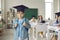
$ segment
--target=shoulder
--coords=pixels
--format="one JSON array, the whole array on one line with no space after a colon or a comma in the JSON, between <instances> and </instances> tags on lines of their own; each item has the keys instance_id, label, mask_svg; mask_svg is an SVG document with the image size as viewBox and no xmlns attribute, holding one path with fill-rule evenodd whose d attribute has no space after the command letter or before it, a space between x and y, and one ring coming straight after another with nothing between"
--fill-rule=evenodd
<instances>
[{"instance_id":1,"label":"shoulder","mask_svg":"<svg viewBox=\"0 0 60 40\"><path fill-rule=\"evenodd\" d=\"M26 21L30 21L26 18L22 18Z\"/></svg>"},{"instance_id":2,"label":"shoulder","mask_svg":"<svg viewBox=\"0 0 60 40\"><path fill-rule=\"evenodd\" d=\"M31 22L32 22L32 18L31 20L28 21Z\"/></svg>"}]
</instances>

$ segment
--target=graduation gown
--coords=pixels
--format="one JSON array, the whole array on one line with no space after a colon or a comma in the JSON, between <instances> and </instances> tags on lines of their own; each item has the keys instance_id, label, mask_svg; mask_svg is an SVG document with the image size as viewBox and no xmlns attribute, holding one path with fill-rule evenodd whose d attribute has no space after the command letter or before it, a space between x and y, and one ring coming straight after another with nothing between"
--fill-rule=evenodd
<instances>
[{"instance_id":1,"label":"graduation gown","mask_svg":"<svg viewBox=\"0 0 60 40\"><path fill-rule=\"evenodd\" d=\"M55 26L60 25L60 19L59 21L57 20L53 22L53 26Z\"/></svg>"},{"instance_id":2,"label":"graduation gown","mask_svg":"<svg viewBox=\"0 0 60 40\"><path fill-rule=\"evenodd\" d=\"M18 40L19 37L21 40L27 39L25 38L28 38L28 30L30 27L30 25L27 19L25 18L24 18L21 20L15 19L13 23L13 24L17 24L19 25L15 28L14 39L14 40ZM23 24L25 21L28 25L24 27Z\"/></svg>"}]
</instances>

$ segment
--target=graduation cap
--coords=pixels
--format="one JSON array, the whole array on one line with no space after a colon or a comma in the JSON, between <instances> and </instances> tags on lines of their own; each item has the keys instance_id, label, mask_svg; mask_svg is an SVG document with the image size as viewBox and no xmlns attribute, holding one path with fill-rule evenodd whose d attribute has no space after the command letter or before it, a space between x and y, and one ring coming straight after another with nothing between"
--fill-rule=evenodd
<instances>
[{"instance_id":1,"label":"graduation cap","mask_svg":"<svg viewBox=\"0 0 60 40\"><path fill-rule=\"evenodd\" d=\"M54 14L57 15L58 18L60 16L60 12Z\"/></svg>"},{"instance_id":2,"label":"graduation cap","mask_svg":"<svg viewBox=\"0 0 60 40\"><path fill-rule=\"evenodd\" d=\"M17 9L17 12L21 12L20 11L24 13L25 9L27 9L29 8L23 5L18 5L20 6L14 6L13 8Z\"/></svg>"}]
</instances>

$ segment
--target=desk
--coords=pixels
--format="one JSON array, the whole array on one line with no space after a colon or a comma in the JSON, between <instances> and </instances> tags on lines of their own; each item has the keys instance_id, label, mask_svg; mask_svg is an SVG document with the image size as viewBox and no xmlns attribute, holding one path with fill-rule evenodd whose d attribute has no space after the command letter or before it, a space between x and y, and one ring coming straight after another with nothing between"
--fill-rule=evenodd
<instances>
[{"instance_id":1,"label":"desk","mask_svg":"<svg viewBox=\"0 0 60 40\"><path fill-rule=\"evenodd\" d=\"M41 38L40 33L41 32L43 32L44 37L45 36L47 31L47 25L45 24L39 24L37 25L35 26L37 27L32 27L29 31L29 40L46 40L46 38Z\"/></svg>"},{"instance_id":2,"label":"desk","mask_svg":"<svg viewBox=\"0 0 60 40\"><path fill-rule=\"evenodd\" d=\"M60 30L59 32L60 28L56 26L48 26L47 35L48 35L47 40L51 40L51 38L52 34L55 33L57 34L55 35L59 35L58 36L57 40L60 40ZM52 33L49 31L51 31L54 33ZM54 32L52 31L56 31Z\"/></svg>"},{"instance_id":3,"label":"desk","mask_svg":"<svg viewBox=\"0 0 60 40\"><path fill-rule=\"evenodd\" d=\"M29 40L36 40L36 31L35 27L33 27L29 29Z\"/></svg>"}]
</instances>

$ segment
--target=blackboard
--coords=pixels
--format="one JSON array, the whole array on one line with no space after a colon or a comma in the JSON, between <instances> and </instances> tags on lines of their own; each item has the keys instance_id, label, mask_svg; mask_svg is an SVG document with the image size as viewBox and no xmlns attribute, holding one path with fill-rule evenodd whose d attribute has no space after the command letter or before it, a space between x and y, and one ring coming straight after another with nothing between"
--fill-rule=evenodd
<instances>
[{"instance_id":1,"label":"blackboard","mask_svg":"<svg viewBox=\"0 0 60 40\"><path fill-rule=\"evenodd\" d=\"M25 12L25 16L24 17L29 19L29 21L32 17L33 14L37 20L38 13L38 9L30 8L31 9L27 9Z\"/></svg>"}]
</instances>

